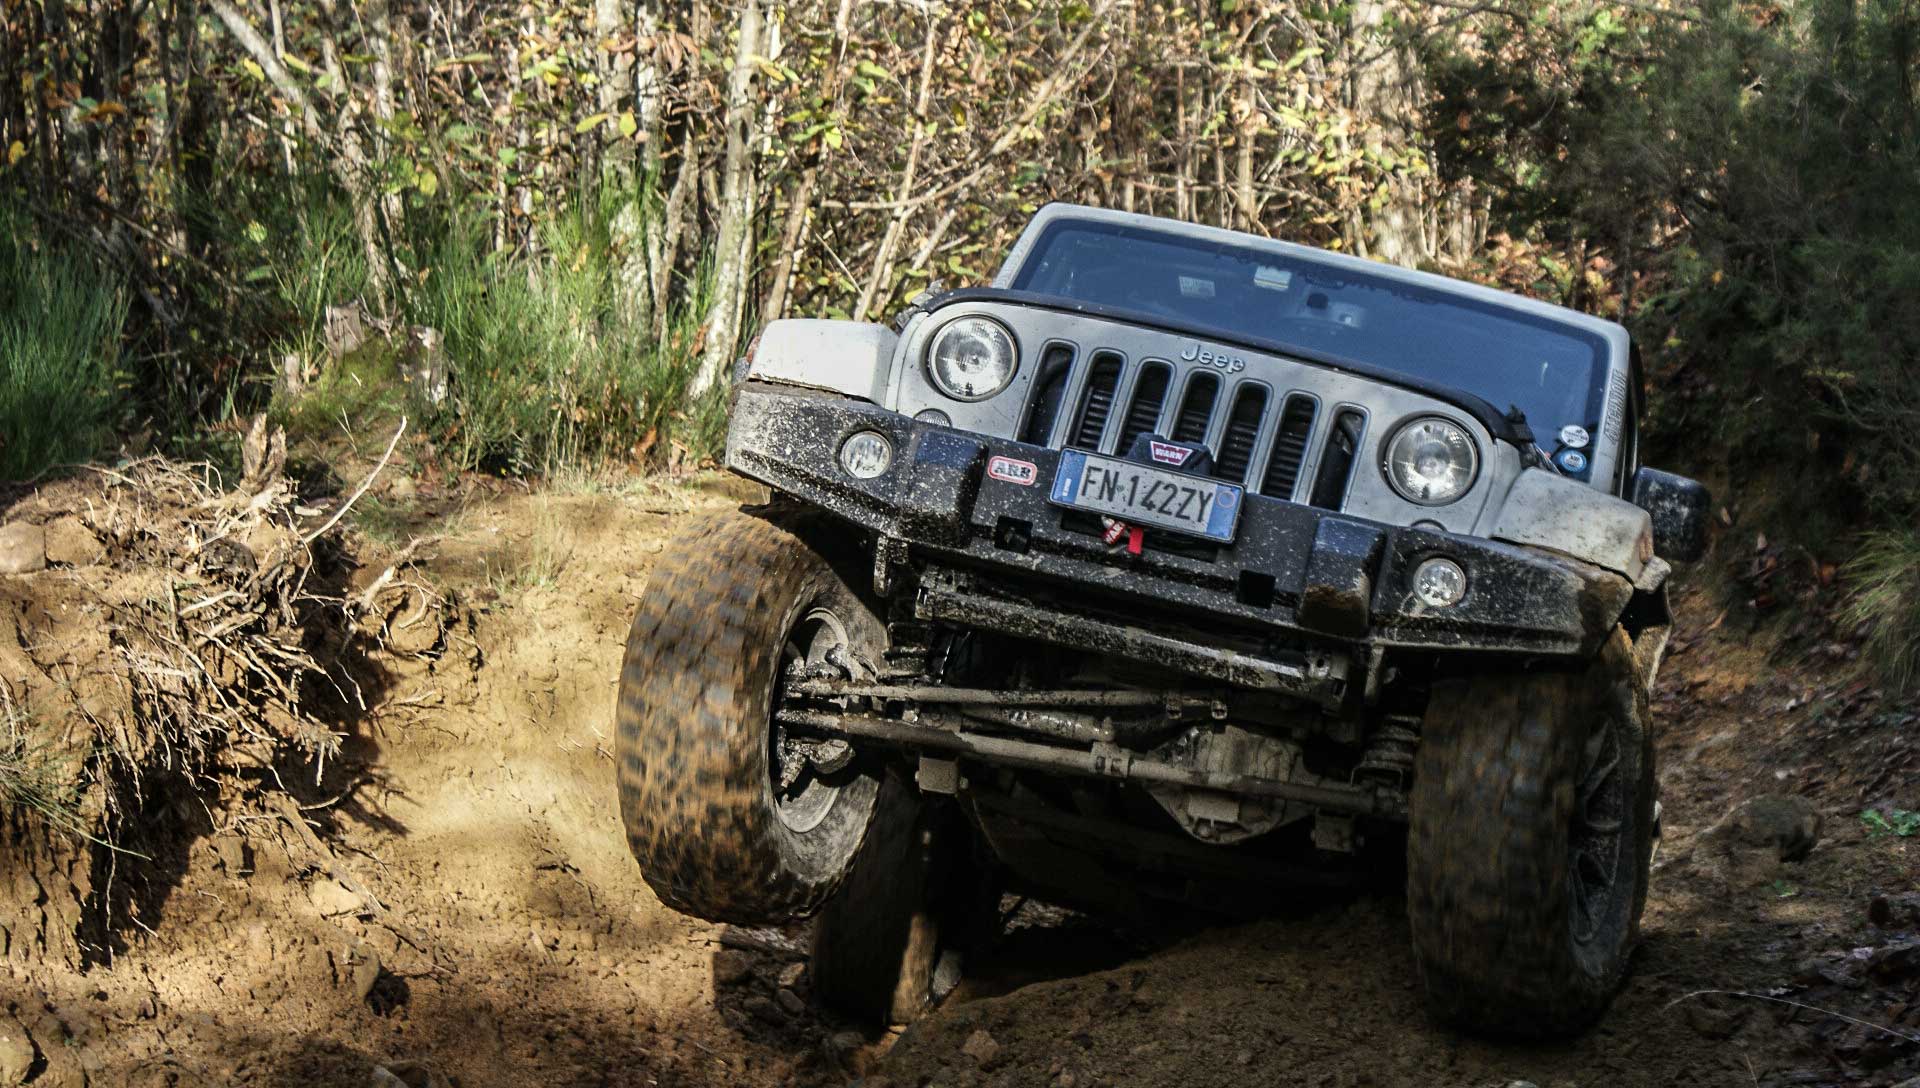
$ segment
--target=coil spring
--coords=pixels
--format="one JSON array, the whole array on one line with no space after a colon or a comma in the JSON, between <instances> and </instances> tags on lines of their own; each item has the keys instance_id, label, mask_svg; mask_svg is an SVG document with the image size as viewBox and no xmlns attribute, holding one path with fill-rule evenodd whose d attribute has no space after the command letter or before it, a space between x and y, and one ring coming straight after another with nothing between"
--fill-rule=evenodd
<instances>
[{"instance_id":1,"label":"coil spring","mask_svg":"<svg viewBox=\"0 0 1920 1088\"><path fill-rule=\"evenodd\" d=\"M1414 750L1418 743L1417 719L1389 718L1368 736L1366 747L1352 774L1356 780L1364 775L1387 778L1397 783L1404 783L1410 776L1414 759Z\"/></svg>"}]
</instances>

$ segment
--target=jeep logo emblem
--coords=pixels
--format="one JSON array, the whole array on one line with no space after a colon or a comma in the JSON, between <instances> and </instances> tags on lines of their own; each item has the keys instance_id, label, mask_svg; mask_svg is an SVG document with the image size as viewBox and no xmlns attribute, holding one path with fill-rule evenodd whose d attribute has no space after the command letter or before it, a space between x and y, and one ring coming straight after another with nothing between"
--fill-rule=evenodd
<instances>
[{"instance_id":1,"label":"jeep logo emblem","mask_svg":"<svg viewBox=\"0 0 1920 1088\"><path fill-rule=\"evenodd\" d=\"M1196 341L1180 357L1183 361L1211 366L1233 374L1246 369L1246 362L1244 358L1232 355L1222 350L1209 348Z\"/></svg>"}]
</instances>

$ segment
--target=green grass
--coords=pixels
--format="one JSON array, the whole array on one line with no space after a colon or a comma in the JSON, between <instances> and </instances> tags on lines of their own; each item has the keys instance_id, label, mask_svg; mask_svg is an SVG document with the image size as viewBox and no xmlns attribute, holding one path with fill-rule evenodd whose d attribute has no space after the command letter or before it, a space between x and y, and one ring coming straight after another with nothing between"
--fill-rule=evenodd
<instances>
[{"instance_id":1,"label":"green grass","mask_svg":"<svg viewBox=\"0 0 1920 1088\"><path fill-rule=\"evenodd\" d=\"M662 336L622 303L623 269L609 224L628 202L637 201L642 239L660 215L656 192L646 184L638 192L604 193L557 213L544 225L536 251L493 249L490 222L453 199L411 211L400 250L408 271L392 333L397 341L408 324L439 330L451 380L449 399L440 405L423 404L396 375L394 349L372 329L368 345L338 361L328 359L324 334L326 308L350 304L367 292L365 261L340 198L316 187L310 200L233 213L225 231L260 264L248 277L272 289L286 328L262 354L276 368L287 354L303 360L310 379L299 395L278 394L274 413L296 439L384 430L401 410L410 413L449 468L518 476L547 475L570 468L695 463L716 453L724 430L725 402L720 390L694 404L688 394L702 345L701 324L712 303L705 268L690 281L676 283Z\"/></svg>"},{"instance_id":2,"label":"green grass","mask_svg":"<svg viewBox=\"0 0 1920 1088\"><path fill-rule=\"evenodd\" d=\"M459 468L518 474L550 473L568 466L617 462L666 463L676 442L695 460L716 450L724 419L724 396L717 392L696 405L687 394L699 362L700 324L712 299L704 273L677 294L662 337L630 321L619 301L618 257L609 241L606 214L597 203L558 217L544 232L544 250L537 260L489 251L480 224L455 218L442 225L423 261L423 279L410 294L411 321L441 330L452 376L450 405L430 423L443 453Z\"/></svg>"},{"instance_id":3,"label":"green grass","mask_svg":"<svg viewBox=\"0 0 1920 1088\"><path fill-rule=\"evenodd\" d=\"M1842 620L1864 630L1869 650L1882 676L1895 688L1910 689L1920 677L1920 532L1909 527L1871 533L1846 568L1846 577L1853 590L1842 612Z\"/></svg>"},{"instance_id":4,"label":"green grass","mask_svg":"<svg viewBox=\"0 0 1920 1088\"><path fill-rule=\"evenodd\" d=\"M554 588L572 556L575 544L574 535L564 527L549 505L543 502L537 513L532 533L524 550L514 549L504 553L498 565L489 564L487 580L489 585L502 600L509 601L531 590Z\"/></svg>"},{"instance_id":5,"label":"green grass","mask_svg":"<svg viewBox=\"0 0 1920 1088\"><path fill-rule=\"evenodd\" d=\"M29 479L55 466L91 460L109 443L121 385L118 362L127 306L117 284L80 253L39 242L26 221L0 206L0 318L0 480Z\"/></svg>"}]
</instances>

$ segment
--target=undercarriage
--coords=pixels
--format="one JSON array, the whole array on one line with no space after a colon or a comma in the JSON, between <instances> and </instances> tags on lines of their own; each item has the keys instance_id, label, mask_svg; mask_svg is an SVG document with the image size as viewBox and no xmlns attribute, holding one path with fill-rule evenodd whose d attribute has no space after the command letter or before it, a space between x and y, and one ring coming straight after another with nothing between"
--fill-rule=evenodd
<instances>
[{"instance_id":1,"label":"undercarriage","mask_svg":"<svg viewBox=\"0 0 1920 1088\"><path fill-rule=\"evenodd\" d=\"M987 580L964 571L927 567L896 573L887 651L871 670L847 660L790 660L774 705L774 742L784 790L800 790L817 774L832 773L852 751L891 766L925 797L956 799L1014 884L1049 898L1121 915L1144 916L1168 900L1234 914L1254 913L1274 900L1245 891L1353 884L1398 867L1355 864L1370 842L1391 854L1403 849L1413 762L1432 656L1371 657L1337 646L1212 636L1211 646L1187 641L1176 620L1133 621L987 590ZM1183 665L1204 657L1209 671L1258 685L1233 685L1155 660ZM959 613L990 626L964 626L943 617ZM1023 634L1041 631L1065 637L1047 642Z\"/></svg>"}]
</instances>

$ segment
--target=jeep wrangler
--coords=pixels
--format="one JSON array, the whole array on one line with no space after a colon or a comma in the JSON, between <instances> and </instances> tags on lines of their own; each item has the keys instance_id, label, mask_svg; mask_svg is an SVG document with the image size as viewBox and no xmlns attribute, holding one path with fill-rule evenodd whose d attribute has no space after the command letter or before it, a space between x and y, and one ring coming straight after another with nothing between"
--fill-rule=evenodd
<instances>
[{"instance_id":1,"label":"jeep wrangler","mask_svg":"<svg viewBox=\"0 0 1920 1088\"><path fill-rule=\"evenodd\" d=\"M734 373L726 467L769 488L772 502L693 524L657 561L631 629L618 697L618 794L627 836L647 882L669 907L716 922L771 925L815 915L811 984L819 1000L899 1023L935 1001L996 924L1003 891L1150 921L1177 904L1254 914L1327 884L1403 877L1412 941L1431 1008L1444 1021L1483 1032L1541 1037L1577 1031L1603 1011L1626 972L1646 892L1657 817L1649 696L1670 628L1668 572L1705 550L1707 496L1697 483L1638 464L1638 354L1620 325L1484 287L1237 232L1087 207L1048 205L1026 227L989 288L924 293L892 324L780 319L764 327Z\"/></svg>"}]
</instances>

